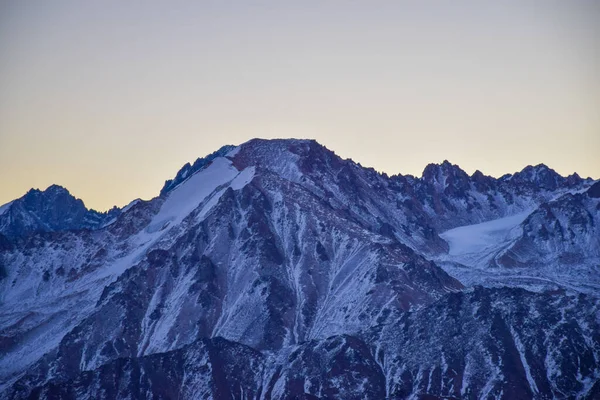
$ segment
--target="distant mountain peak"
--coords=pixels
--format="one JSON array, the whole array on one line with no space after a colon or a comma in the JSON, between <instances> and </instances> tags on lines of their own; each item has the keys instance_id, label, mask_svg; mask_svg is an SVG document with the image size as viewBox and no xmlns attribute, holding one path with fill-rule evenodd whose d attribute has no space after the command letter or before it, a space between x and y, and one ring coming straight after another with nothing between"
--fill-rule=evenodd
<instances>
[{"instance_id":1,"label":"distant mountain peak","mask_svg":"<svg viewBox=\"0 0 600 400\"><path fill-rule=\"evenodd\" d=\"M264 163L264 162L282 155L284 153L289 153L304 157L325 151L331 152L315 140L311 139L280 138L280 139L258 139L252 139L240 145L240 152L243 156L253 158L258 162Z\"/></svg>"},{"instance_id":2,"label":"distant mountain peak","mask_svg":"<svg viewBox=\"0 0 600 400\"><path fill-rule=\"evenodd\" d=\"M56 184L52 184L43 191L46 192L64 192L69 193L69 191L64 187L60 185Z\"/></svg>"},{"instance_id":3,"label":"distant mountain peak","mask_svg":"<svg viewBox=\"0 0 600 400\"><path fill-rule=\"evenodd\" d=\"M240 145L242 147L263 146L280 145L292 145L311 144L315 144L321 146L315 139L299 138L276 138L270 139L258 138L254 138L245 142Z\"/></svg>"},{"instance_id":4,"label":"distant mountain peak","mask_svg":"<svg viewBox=\"0 0 600 400\"><path fill-rule=\"evenodd\" d=\"M13 201L2 207L0 214L0 233L10 237L24 236L36 232L48 232L98 228L109 218L113 218L120 213L120 209L113 208L109 212L101 213L87 208L82 200L74 196L63 186L52 184L44 190L33 188L20 198Z\"/></svg>"},{"instance_id":5,"label":"distant mountain peak","mask_svg":"<svg viewBox=\"0 0 600 400\"><path fill-rule=\"evenodd\" d=\"M432 183L446 184L448 177L453 181L461 181L465 182L469 180L468 174L457 165L451 163L447 160L444 160L441 164L431 163L426 166L422 174L422 178L425 182Z\"/></svg>"},{"instance_id":6,"label":"distant mountain peak","mask_svg":"<svg viewBox=\"0 0 600 400\"><path fill-rule=\"evenodd\" d=\"M544 164L541 163L534 166L530 165L526 166L523 170L514 174L510 177L510 181L517 184L532 184L541 188L553 190L565 182L565 178L560 175L556 171Z\"/></svg>"},{"instance_id":7,"label":"distant mountain peak","mask_svg":"<svg viewBox=\"0 0 600 400\"><path fill-rule=\"evenodd\" d=\"M452 163L447 160L445 160L440 163L429 163L425 168L422 174L423 178L425 178L430 175L438 171L446 173L450 173L455 171L459 171L464 172L458 165Z\"/></svg>"},{"instance_id":8,"label":"distant mountain peak","mask_svg":"<svg viewBox=\"0 0 600 400\"><path fill-rule=\"evenodd\" d=\"M531 165L526 166L520 173L523 174L538 174L549 173L559 175L556 171L546 165L542 163L533 166Z\"/></svg>"},{"instance_id":9,"label":"distant mountain peak","mask_svg":"<svg viewBox=\"0 0 600 400\"><path fill-rule=\"evenodd\" d=\"M66 194L70 195L70 192L64 187L60 185L54 184L50 185L46 189L42 190L38 188L32 188L24 195L35 194L42 194L46 195L55 194Z\"/></svg>"},{"instance_id":10,"label":"distant mountain peak","mask_svg":"<svg viewBox=\"0 0 600 400\"><path fill-rule=\"evenodd\" d=\"M35 198L39 201L48 202L56 202L58 197L62 201L67 201L80 202L83 206L83 201L79 199L74 196L64 187L56 184L53 184L42 190L34 188L30 189L21 199L28 199L30 200Z\"/></svg>"},{"instance_id":11,"label":"distant mountain peak","mask_svg":"<svg viewBox=\"0 0 600 400\"><path fill-rule=\"evenodd\" d=\"M479 170L475 170L471 177L475 179L480 179L488 176L484 174Z\"/></svg>"},{"instance_id":12,"label":"distant mountain peak","mask_svg":"<svg viewBox=\"0 0 600 400\"><path fill-rule=\"evenodd\" d=\"M341 163L342 159L330 150L313 139L253 139L239 146L239 151L234 158L234 165L239 169L253 166L271 171L289 180L298 181L304 175L315 173L325 173L333 163Z\"/></svg>"}]
</instances>

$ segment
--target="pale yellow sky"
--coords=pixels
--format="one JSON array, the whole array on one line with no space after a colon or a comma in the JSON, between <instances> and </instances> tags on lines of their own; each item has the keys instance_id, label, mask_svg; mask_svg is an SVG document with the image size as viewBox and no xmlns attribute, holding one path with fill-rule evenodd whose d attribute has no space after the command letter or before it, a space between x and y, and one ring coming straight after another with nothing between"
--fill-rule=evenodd
<instances>
[{"instance_id":1,"label":"pale yellow sky","mask_svg":"<svg viewBox=\"0 0 600 400\"><path fill-rule=\"evenodd\" d=\"M596 1L436 1L414 2L390 1L254 1L159 2L0 0L0 204L19 197L32 187L43 189L54 183L65 186L89 206L101 210L127 204L131 199L156 197L165 180L173 177L181 166L226 144L238 144L254 137L313 137L340 155L388 173L420 174L426 164L447 159L471 173L476 169L497 176L543 162L563 174L578 173L600 179L600 3Z\"/></svg>"}]
</instances>

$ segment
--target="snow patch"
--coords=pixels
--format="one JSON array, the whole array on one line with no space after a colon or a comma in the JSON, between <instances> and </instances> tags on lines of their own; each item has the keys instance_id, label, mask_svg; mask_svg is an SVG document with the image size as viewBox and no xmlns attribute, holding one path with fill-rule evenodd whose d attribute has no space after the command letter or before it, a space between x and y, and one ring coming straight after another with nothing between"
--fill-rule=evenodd
<instances>
[{"instance_id":1,"label":"snow patch","mask_svg":"<svg viewBox=\"0 0 600 400\"><path fill-rule=\"evenodd\" d=\"M122 213L124 213L126 212L141 201L139 198L132 201L121 210Z\"/></svg>"},{"instance_id":2,"label":"snow patch","mask_svg":"<svg viewBox=\"0 0 600 400\"><path fill-rule=\"evenodd\" d=\"M516 237L514 230L523 222L532 211L529 210L507 217L472 225L463 226L449 230L439 236L446 241L450 247L449 255L454 256L476 253L482 253L488 248Z\"/></svg>"},{"instance_id":3,"label":"snow patch","mask_svg":"<svg viewBox=\"0 0 600 400\"><path fill-rule=\"evenodd\" d=\"M531 373L531 370L526 358L525 351L526 351L525 347L519 338L512 326L511 325L510 329L515 345L518 351L521 362L525 371L527 380L532 391L535 394L540 393L534 379Z\"/></svg>"},{"instance_id":4,"label":"snow patch","mask_svg":"<svg viewBox=\"0 0 600 400\"><path fill-rule=\"evenodd\" d=\"M234 190L240 190L245 186L254 178L255 172L255 167L254 166L247 168L240 172L234 179L230 184L230 187Z\"/></svg>"}]
</instances>

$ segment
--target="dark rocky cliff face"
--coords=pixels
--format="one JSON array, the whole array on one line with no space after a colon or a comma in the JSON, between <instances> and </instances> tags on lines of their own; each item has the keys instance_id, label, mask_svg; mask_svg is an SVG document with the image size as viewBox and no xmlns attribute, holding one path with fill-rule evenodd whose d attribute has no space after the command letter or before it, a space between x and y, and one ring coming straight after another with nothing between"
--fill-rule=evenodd
<instances>
[{"instance_id":1,"label":"dark rocky cliff face","mask_svg":"<svg viewBox=\"0 0 600 400\"><path fill-rule=\"evenodd\" d=\"M224 149L182 170L159 198L134 203L108 222L88 226L84 204L59 190L34 194L11 205L23 215L42 215L48 229L12 229L0 244L0 344L0 392L6 398L358 398L594 398L600 395L600 320L598 296L569 281L555 290L524 290L515 282L473 287L469 278L462 283L440 267L452 250L440 234L448 228L502 218L526 211L530 213L507 242L502 236L492 257L499 272L519 265L542 272L537 260L563 266L579 257L577 273L591 271L598 252L598 207L592 182L575 177L563 178L544 166L529 167L517 175L495 179L476 172L472 177L448 162L427 167L422 178L383 175L341 158L312 140L253 140L239 147Z\"/></svg>"},{"instance_id":2,"label":"dark rocky cliff face","mask_svg":"<svg viewBox=\"0 0 600 400\"><path fill-rule=\"evenodd\" d=\"M12 202L0 215L0 233L9 237L22 237L37 232L49 232L88 229L97 229L118 215L120 210L115 208L105 213L100 213L86 208L82 200L75 198L64 187L53 185L43 191L32 189L19 199Z\"/></svg>"}]
</instances>

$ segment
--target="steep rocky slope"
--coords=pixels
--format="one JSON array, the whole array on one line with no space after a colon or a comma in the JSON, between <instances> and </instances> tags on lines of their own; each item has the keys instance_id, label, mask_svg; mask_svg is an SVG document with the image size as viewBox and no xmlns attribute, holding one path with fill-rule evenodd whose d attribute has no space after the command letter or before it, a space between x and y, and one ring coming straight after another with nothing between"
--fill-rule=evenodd
<instances>
[{"instance_id":1,"label":"steep rocky slope","mask_svg":"<svg viewBox=\"0 0 600 400\"><path fill-rule=\"evenodd\" d=\"M455 293L420 310L394 315L365 331L312 340L287 347L276 353L264 354L246 346L220 338L198 340L172 351L138 357L117 358L94 369L67 375L55 374L52 379L32 390L38 381L34 375L24 377L14 385L8 395L17 398L144 398L156 396L170 398L272 398L285 399L308 398L378 399L387 398L573 398L595 399L600 395L599 345L598 300L558 292L538 294L512 288L492 289L478 288L464 293ZM544 325L530 315L544 318Z\"/></svg>"}]
</instances>

